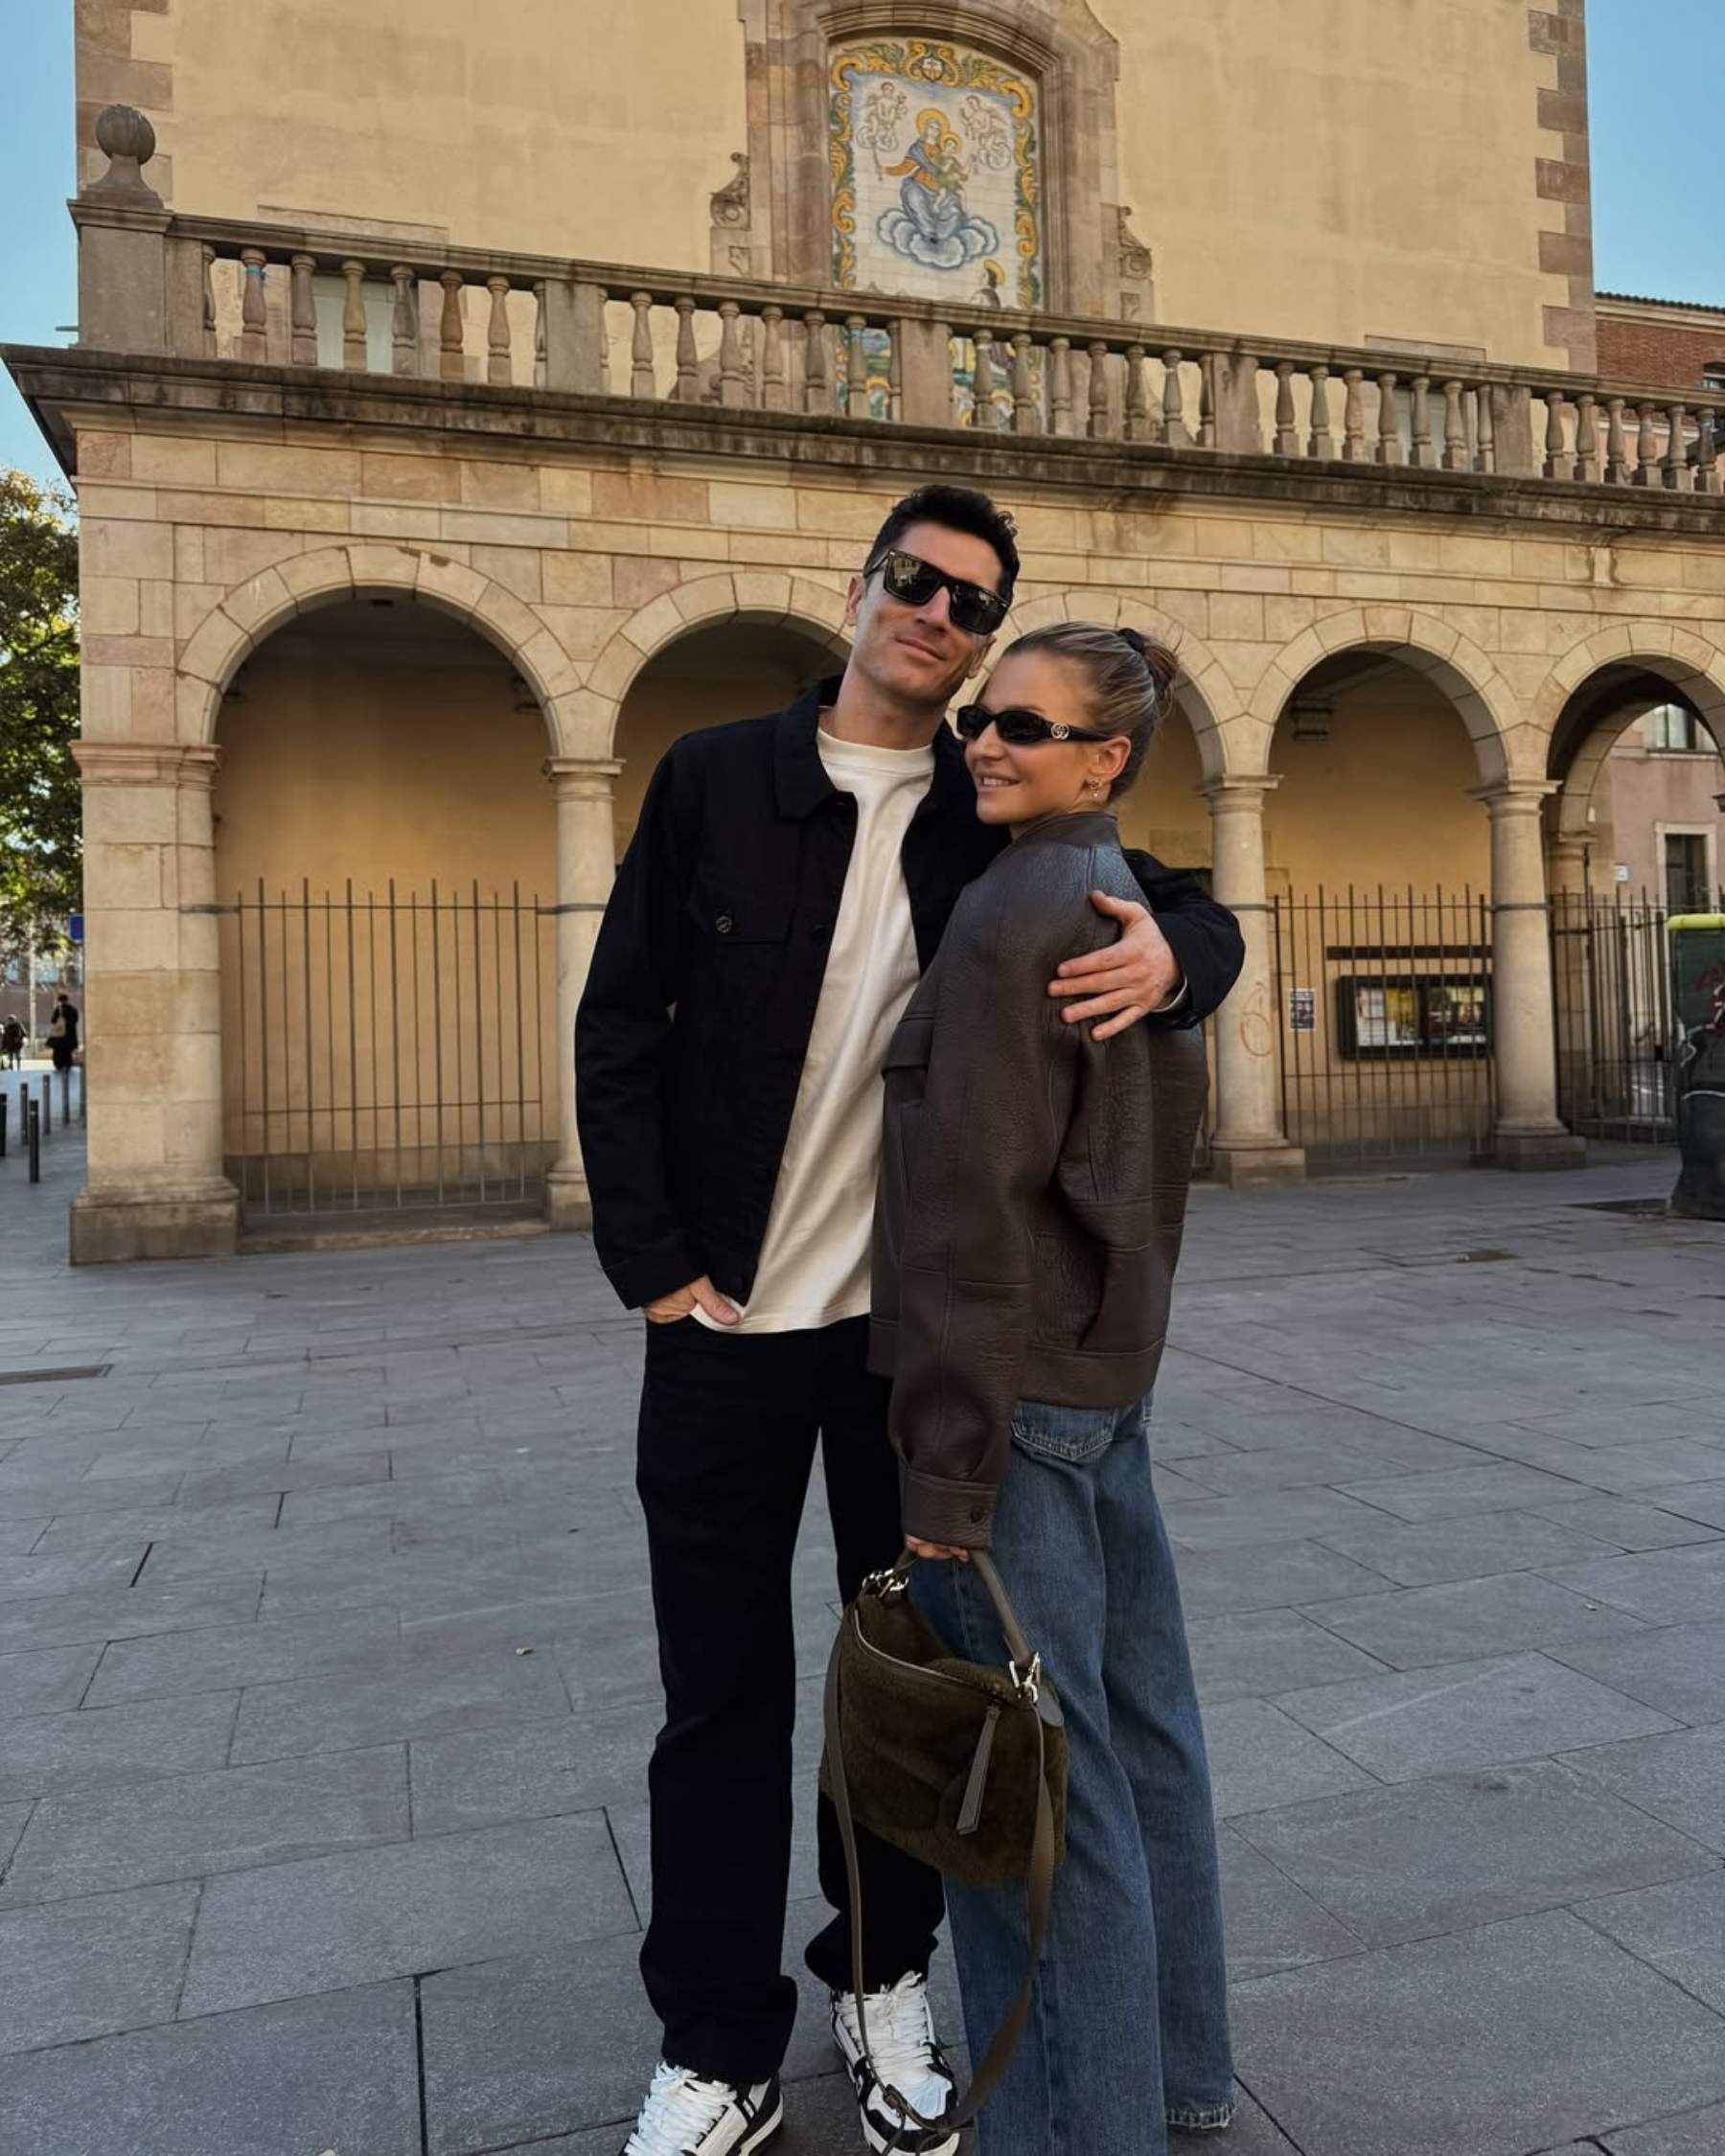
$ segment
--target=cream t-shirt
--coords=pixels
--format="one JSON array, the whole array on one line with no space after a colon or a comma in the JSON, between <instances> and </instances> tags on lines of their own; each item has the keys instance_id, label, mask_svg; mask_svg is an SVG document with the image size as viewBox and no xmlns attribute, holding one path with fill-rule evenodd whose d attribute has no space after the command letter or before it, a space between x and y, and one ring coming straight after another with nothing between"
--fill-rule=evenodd
<instances>
[{"instance_id":1,"label":"cream t-shirt","mask_svg":"<svg viewBox=\"0 0 1725 2156\"><path fill-rule=\"evenodd\" d=\"M857 829L807 1053L749 1303L738 1327L722 1327L698 1315L712 1330L762 1333L816 1328L869 1312L870 1250L882 1133L881 1059L921 974L900 855L907 830L933 779L934 748L898 750L837 740L822 730L817 750L834 787L857 799Z\"/></svg>"}]
</instances>

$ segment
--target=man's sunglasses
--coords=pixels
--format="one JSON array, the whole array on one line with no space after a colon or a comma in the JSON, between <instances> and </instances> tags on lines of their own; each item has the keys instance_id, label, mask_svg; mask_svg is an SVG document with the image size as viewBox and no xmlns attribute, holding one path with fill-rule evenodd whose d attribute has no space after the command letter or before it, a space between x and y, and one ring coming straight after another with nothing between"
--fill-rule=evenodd
<instances>
[{"instance_id":1,"label":"man's sunglasses","mask_svg":"<svg viewBox=\"0 0 1725 2156\"><path fill-rule=\"evenodd\" d=\"M976 741L993 724L1002 744L1022 748L1053 741L1104 742L1117 737L1076 728L1050 721L1029 709L1011 707L996 712L978 701L958 709L953 722L962 742Z\"/></svg>"},{"instance_id":2,"label":"man's sunglasses","mask_svg":"<svg viewBox=\"0 0 1725 2156\"><path fill-rule=\"evenodd\" d=\"M955 578L913 555L896 549L889 550L866 565L864 578L880 567L885 590L894 599L909 607L924 607L943 586L949 594L949 612L954 625L967 633L979 636L993 635L1008 613L1008 601L978 585Z\"/></svg>"}]
</instances>

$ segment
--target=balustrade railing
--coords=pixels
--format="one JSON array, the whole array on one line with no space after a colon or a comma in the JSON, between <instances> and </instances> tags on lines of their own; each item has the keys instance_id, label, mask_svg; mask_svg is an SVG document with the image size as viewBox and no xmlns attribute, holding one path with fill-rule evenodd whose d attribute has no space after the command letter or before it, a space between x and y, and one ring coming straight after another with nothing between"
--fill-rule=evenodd
<instances>
[{"instance_id":1,"label":"balustrade railing","mask_svg":"<svg viewBox=\"0 0 1725 2156\"><path fill-rule=\"evenodd\" d=\"M1720 495L1725 403L1597 378L1484 364L1444 365L1413 356L882 296L421 243L381 247L377 239L173 216L164 236L167 320L156 346L189 356L855 421L1109 441L1178 450ZM85 307L84 341L131 350L114 307ZM80 222L102 221L80 201Z\"/></svg>"}]
</instances>

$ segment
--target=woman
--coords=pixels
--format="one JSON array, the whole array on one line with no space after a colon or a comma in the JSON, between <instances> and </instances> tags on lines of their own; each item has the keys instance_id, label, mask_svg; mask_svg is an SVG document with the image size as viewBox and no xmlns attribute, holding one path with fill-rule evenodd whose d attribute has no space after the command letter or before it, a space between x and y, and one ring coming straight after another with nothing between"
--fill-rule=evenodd
<instances>
[{"instance_id":1,"label":"woman","mask_svg":"<svg viewBox=\"0 0 1725 2156\"><path fill-rule=\"evenodd\" d=\"M874 1287L873 1362L894 1379L890 1430L904 1462L904 1532L918 1555L959 1561L918 1566L912 1588L934 1627L968 1660L1006 1659L987 1597L961 1559L987 1547L1059 1693L1070 1741L1068 1844L1025 2038L979 2124L983 2156L1163 2156L1168 2127L1225 2127L1232 2111L1216 1857L1208 1770L1171 1556L1152 1486L1147 1431L1206 1083L1202 1038L1177 1021L1142 1024L1102 1044L1062 1020L1043 986L1072 939L1092 890L1132 895L1112 807L1137 775L1171 694L1173 656L1132 633L1070 623L1024 636L1000 661L980 701L958 715L981 819L1009 827L1015 841L966 894L889 1046ZM1024 1892L947 1882L972 2054L978 2053L1023 1980Z\"/></svg>"}]
</instances>

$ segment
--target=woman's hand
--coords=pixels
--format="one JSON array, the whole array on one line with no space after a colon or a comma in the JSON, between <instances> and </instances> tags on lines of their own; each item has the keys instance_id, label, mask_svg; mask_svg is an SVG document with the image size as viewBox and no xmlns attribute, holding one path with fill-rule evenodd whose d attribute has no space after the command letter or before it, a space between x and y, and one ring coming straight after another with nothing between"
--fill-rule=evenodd
<instances>
[{"instance_id":1,"label":"woman's hand","mask_svg":"<svg viewBox=\"0 0 1725 2156\"><path fill-rule=\"evenodd\" d=\"M905 1539L907 1548L919 1558L932 1559L950 1559L968 1563L971 1554L968 1548L929 1542L908 1535Z\"/></svg>"},{"instance_id":2,"label":"woman's hand","mask_svg":"<svg viewBox=\"0 0 1725 2156\"><path fill-rule=\"evenodd\" d=\"M1068 1003L1061 1016L1069 1024L1104 1018L1092 1036L1100 1043L1117 1034L1173 999L1184 986L1179 962L1154 917L1143 906L1096 890L1091 894L1095 909L1122 924L1116 944L1064 962L1047 991L1053 997L1084 999Z\"/></svg>"}]
</instances>

